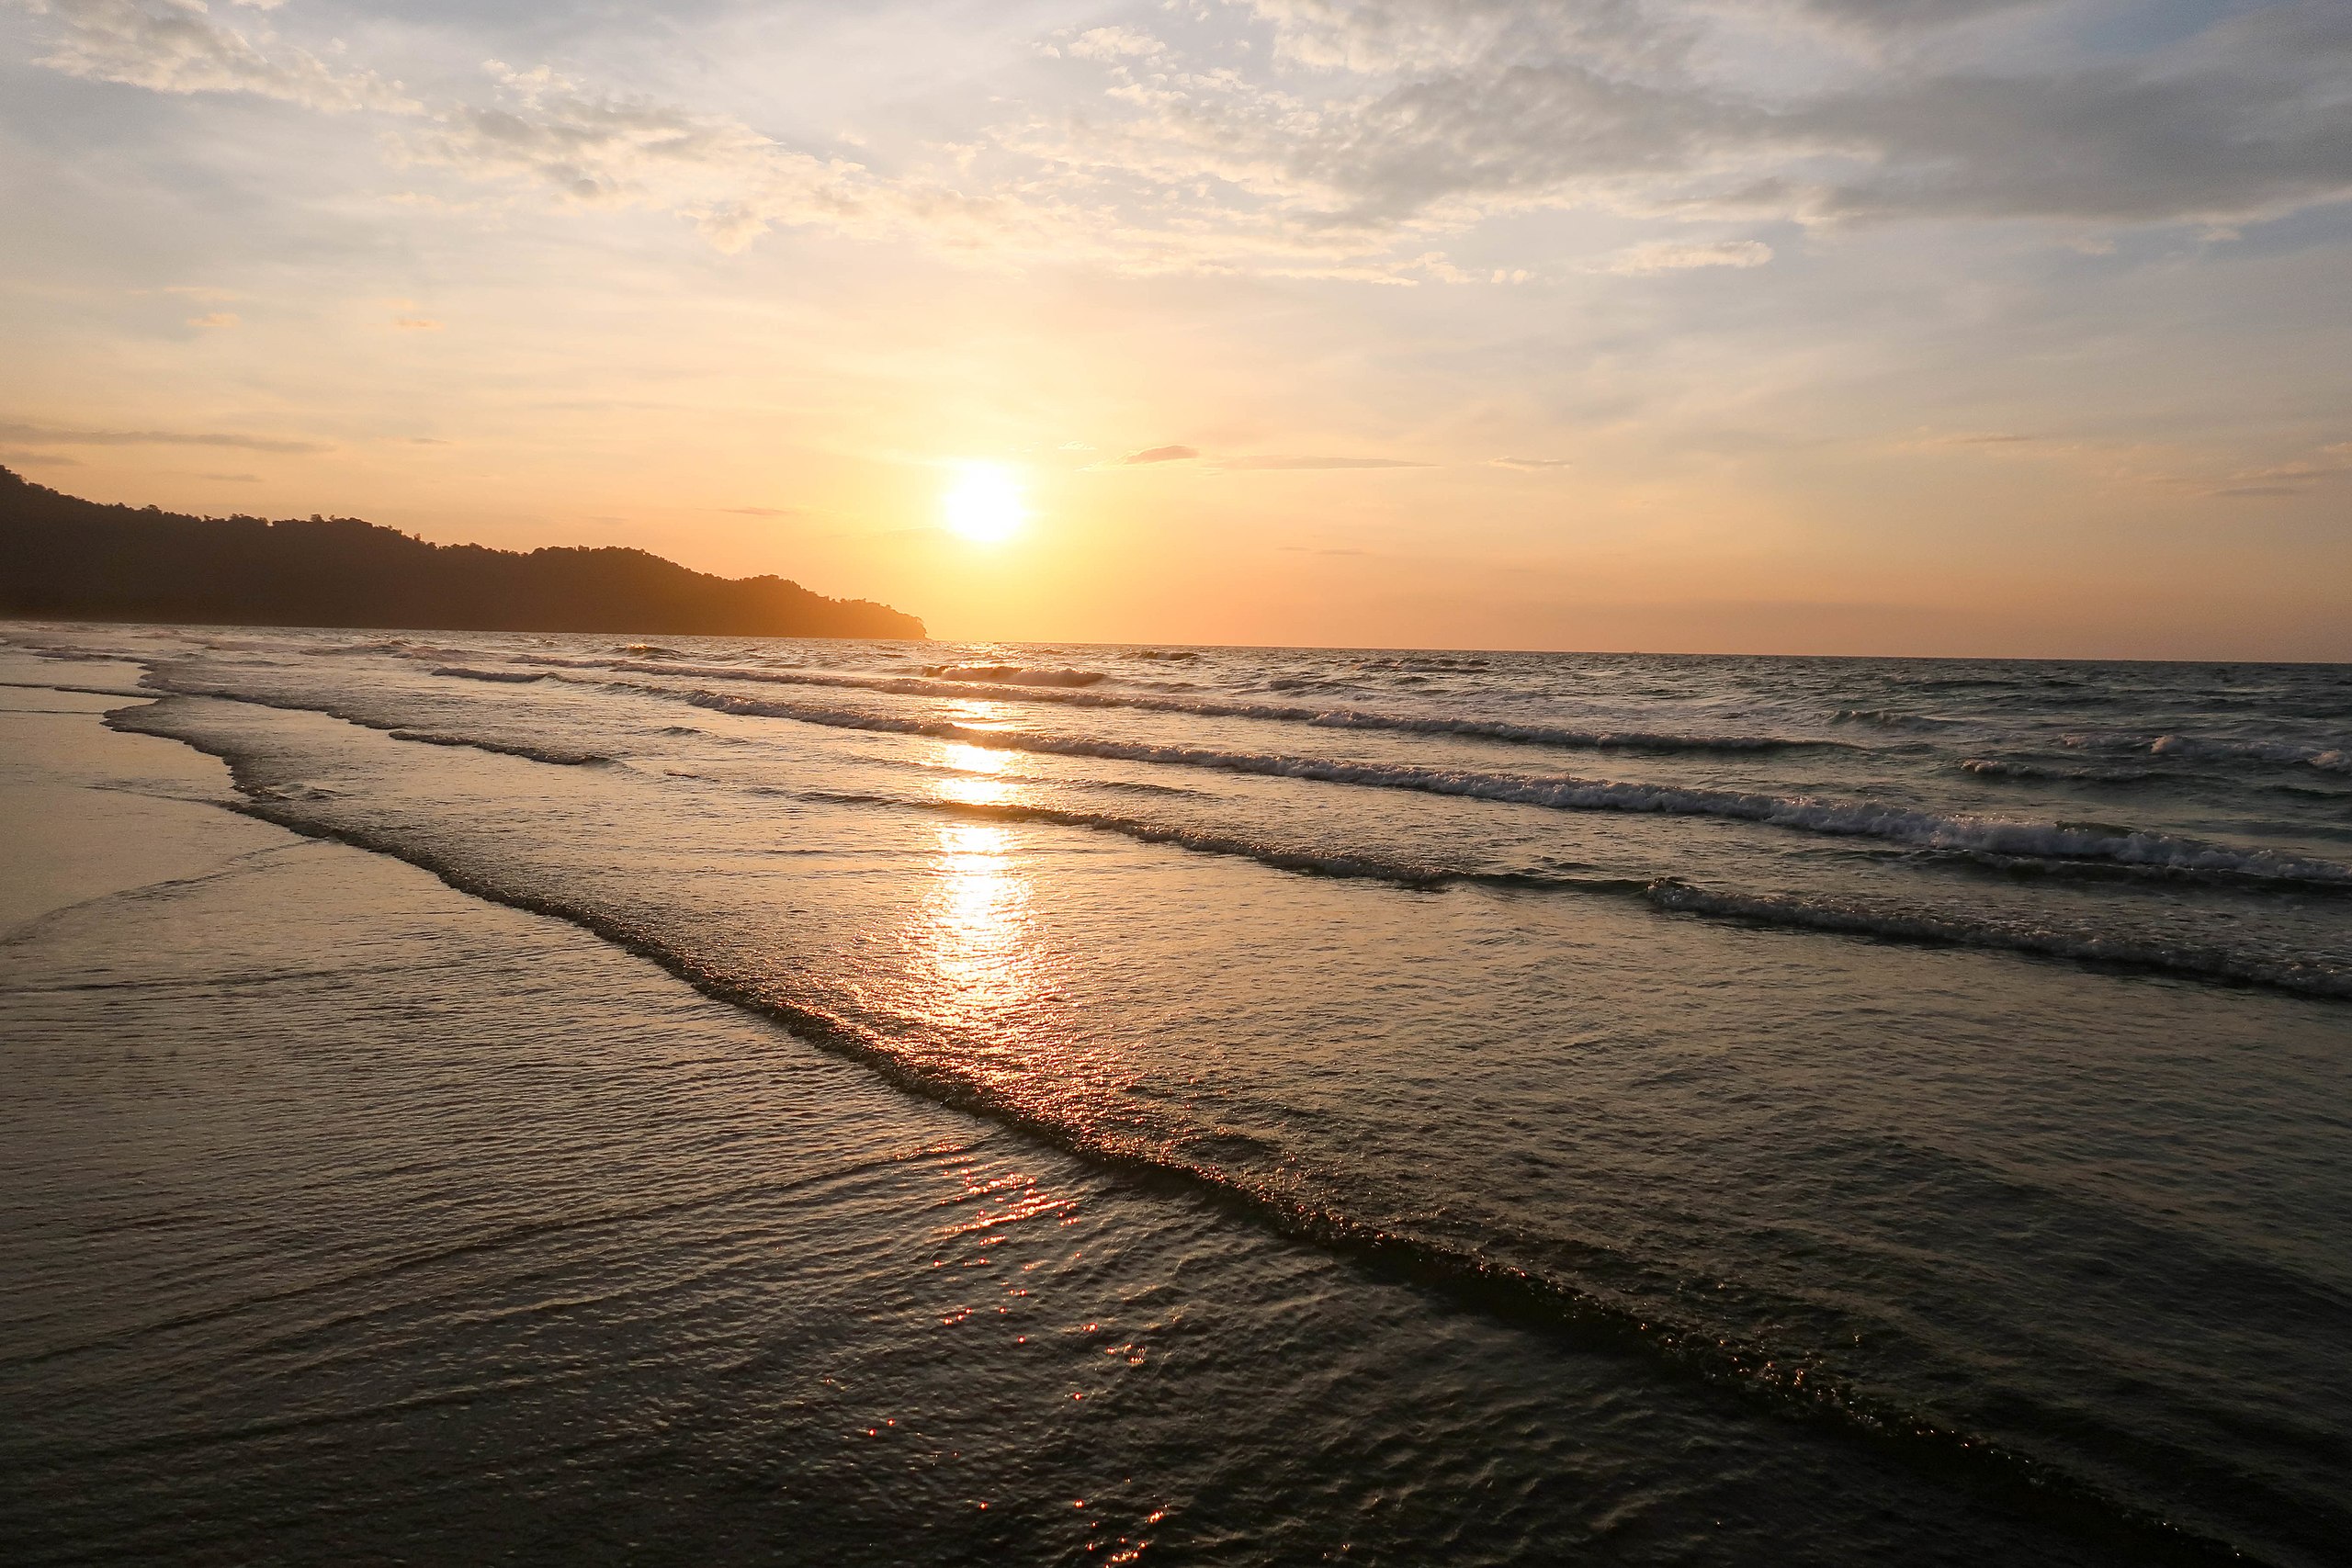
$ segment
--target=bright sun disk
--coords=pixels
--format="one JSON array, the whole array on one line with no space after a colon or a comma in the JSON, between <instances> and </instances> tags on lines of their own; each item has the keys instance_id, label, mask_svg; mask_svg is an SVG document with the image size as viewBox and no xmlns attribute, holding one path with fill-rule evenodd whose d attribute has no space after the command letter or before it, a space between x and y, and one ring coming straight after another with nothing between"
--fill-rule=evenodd
<instances>
[{"instance_id":1,"label":"bright sun disk","mask_svg":"<svg viewBox=\"0 0 2352 1568\"><path fill-rule=\"evenodd\" d=\"M956 480L941 498L944 525L957 536L976 542L993 543L1006 539L1018 530L1027 514L1019 485L1012 473L1001 465L976 462L961 465Z\"/></svg>"}]
</instances>

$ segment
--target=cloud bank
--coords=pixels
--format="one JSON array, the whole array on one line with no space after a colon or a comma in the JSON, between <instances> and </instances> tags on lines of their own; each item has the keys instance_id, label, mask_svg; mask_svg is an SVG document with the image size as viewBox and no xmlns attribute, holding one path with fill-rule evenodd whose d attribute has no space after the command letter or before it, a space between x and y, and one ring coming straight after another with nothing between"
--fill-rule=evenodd
<instances>
[{"instance_id":1,"label":"cloud bank","mask_svg":"<svg viewBox=\"0 0 2352 1568\"><path fill-rule=\"evenodd\" d=\"M377 70L344 63L278 33L278 11L228 17L196 0L33 0L51 34L40 63L70 75L172 95L243 94L322 113L389 116L396 160L562 206L638 206L677 214L723 251L782 228L922 241L951 254L1089 262L1132 272L1247 272L1401 283L1527 276L1523 257L1500 269L1429 266L1426 240L1534 209L1582 209L1662 225L1667 235L1577 268L1633 275L1762 266L1773 254L1756 225L1969 220L2114 225L2247 222L2352 195L2352 10L2336 0L2296 0L2216 14L2185 31L2151 0L1793 0L1735 10L1682 0L1227 0L1189 19L1156 11L1042 41L1061 96L1005 106L958 146L954 173L888 171L788 147L740 119L492 62L480 99L427 102Z\"/></svg>"}]
</instances>

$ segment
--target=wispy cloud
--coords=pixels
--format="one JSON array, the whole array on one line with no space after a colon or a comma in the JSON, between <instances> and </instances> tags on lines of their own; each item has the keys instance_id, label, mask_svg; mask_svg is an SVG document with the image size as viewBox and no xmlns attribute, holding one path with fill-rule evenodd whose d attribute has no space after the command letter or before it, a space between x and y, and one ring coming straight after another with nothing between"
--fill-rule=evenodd
<instances>
[{"instance_id":1,"label":"wispy cloud","mask_svg":"<svg viewBox=\"0 0 2352 1568\"><path fill-rule=\"evenodd\" d=\"M1490 460L1491 466L1518 470L1544 470L1566 468L1575 466L1572 459L1550 457L1501 457Z\"/></svg>"},{"instance_id":2,"label":"wispy cloud","mask_svg":"<svg viewBox=\"0 0 2352 1568\"><path fill-rule=\"evenodd\" d=\"M254 38L213 21L201 0L40 0L35 8L55 18L58 29L54 46L37 62L67 74L175 94L240 93L272 98L334 114L363 109L412 114L421 106L369 72L340 70L275 37L265 25Z\"/></svg>"},{"instance_id":3,"label":"wispy cloud","mask_svg":"<svg viewBox=\"0 0 2352 1568\"><path fill-rule=\"evenodd\" d=\"M767 518L782 518L807 515L807 509L797 507L776 508L769 507L748 506L718 509L729 514Z\"/></svg>"},{"instance_id":4,"label":"wispy cloud","mask_svg":"<svg viewBox=\"0 0 2352 1568\"><path fill-rule=\"evenodd\" d=\"M1600 270L1624 276L1645 276L1668 272L1707 268L1742 269L1761 266L1772 261L1774 253L1769 245L1756 241L1694 243L1665 241L1635 245L1609 258Z\"/></svg>"},{"instance_id":5,"label":"wispy cloud","mask_svg":"<svg viewBox=\"0 0 2352 1568\"><path fill-rule=\"evenodd\" d=\"M1199 450L1189 446L1169 445L1132 452L1099 466L1105 467L1139 466L1197 458L1201 456Z\"/></svg>"},{"instance_id":6,"label":"wispy cloud","mask_svg":"<svg viewBox=\"0 0 2352 1568\"><path fill-rule=\"evenodd\" d=\"M1217 458L1215 467L1232 471L1269 471L1414 468L1434 467L1428 462L1373 457L1322 457L1267 455Z\"/></svg>"},{"instance_id":7,"label":"wispy cloud","mask_svg":"<svg viewBox=\"0 0 2352 1568\"><path fill-rule=\"evenodd\" d=\"M322 453L333 449L322 443L232 434L156 431L115 431L55 427L17 423L0 423L0 439L33 446L118 446L151 445L207 446L288 455Z\"/></svg>"}]
</instances>

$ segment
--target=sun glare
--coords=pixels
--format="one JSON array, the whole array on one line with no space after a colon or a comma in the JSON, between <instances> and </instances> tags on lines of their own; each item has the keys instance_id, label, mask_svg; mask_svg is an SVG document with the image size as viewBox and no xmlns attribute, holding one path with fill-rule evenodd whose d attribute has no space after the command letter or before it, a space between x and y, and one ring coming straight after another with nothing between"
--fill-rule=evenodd
<instances>
[{"instance_id":1,"label":"sun glare","mask_svg":"<svg viewBox=\"0 0 2352 1568\"><path fill-rule=\"evenodd\" d=\"M976 462L962 465L953 484L941 497L944 525L956 536L977 542L996 544L1016 533L1028 514L1019 486L1012 472L1001 465Z\"/></svg>"}]
</instances>

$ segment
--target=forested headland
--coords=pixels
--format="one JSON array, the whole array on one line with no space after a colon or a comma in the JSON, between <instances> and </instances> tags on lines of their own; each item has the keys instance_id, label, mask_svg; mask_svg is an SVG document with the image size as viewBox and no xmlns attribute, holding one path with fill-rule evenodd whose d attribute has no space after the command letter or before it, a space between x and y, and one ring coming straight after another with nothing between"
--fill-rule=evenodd
<instances>
[{"instance_id":1,"label":"forested headland","mask_svg":"<svg viewBox=\"0 0 2352 1568\"><path fill-rule=\"evenodd\" d=\"M922 638L922 620L876 603L827 598L775 575L723 580L634 548L565 547L518 552L472 545L438 545L353 517L270 521L253 516L204 517L86 501L36 484L0 467L0 615L121 621L450 630L621 632L686 635Z\"/></svg>"}]
</instances>

